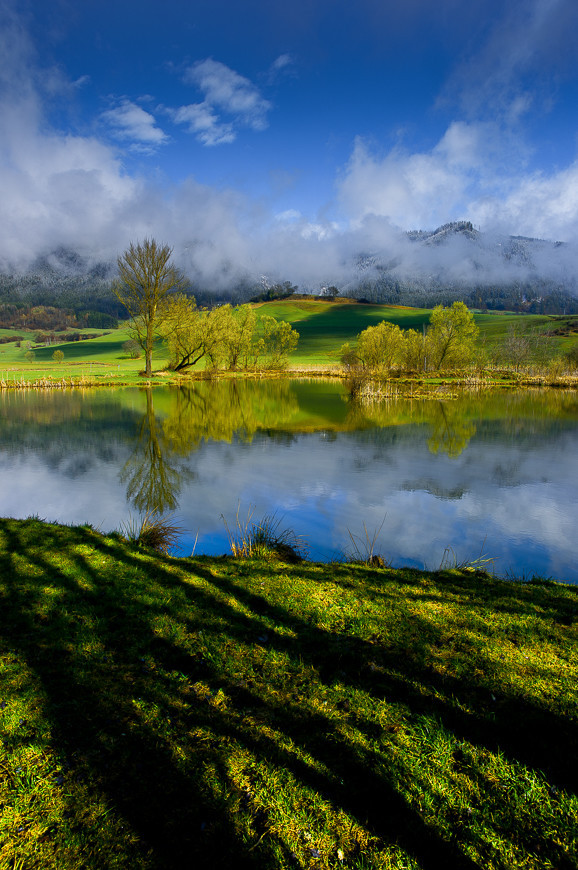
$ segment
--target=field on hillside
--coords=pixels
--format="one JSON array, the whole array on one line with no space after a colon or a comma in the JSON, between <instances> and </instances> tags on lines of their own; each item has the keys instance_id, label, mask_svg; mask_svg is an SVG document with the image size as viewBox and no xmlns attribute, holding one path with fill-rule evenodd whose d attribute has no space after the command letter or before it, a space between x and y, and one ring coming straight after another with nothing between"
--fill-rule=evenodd
<instances>
[{"instance_id":1,"label":"field on hillside","mask_svg":"<svg viewBox=\"0 0 578 870\"><path fill-rule=\"evenodd\" d=\"M287 301L265 303L259 307L262 312L289 322L299 333L300 337L297 349L290 359L296 364L335 364L339 362L338 352L343 343L354 341L357 334L369 326L373 326L385 319L398 324L403 329L420 329L429 322L430 310L354 303L332 303L302 300L293 302Z\"/></svg>"},{"instance_id":2,"label":"field on hillside","mask_svg":"<svg viewBox=\"0 0 578 870\"><path fill-rule=\"evenodd\" d=\"M397 324L403 329L422 329L429 321L431 310L381 305L369 305L343 301L327 302L292 299L258 304L259 312L289 322L299 333L299 344L290 358L290 367L332 367L339 364L339 349L346 342L354 343L357 335L364 329L385 319ZM15 342L0 344L0 381L24 376L26 380L45 377L54 378L87 378L94 381L108 381L137 382L144 363L143 359L132 360L121 346L129 338L128 323L116 330L103 332L99 337L84 341L55 343L48 346L33 346L34 359L27 360L25 346L17 347ZM551 336L552 345L562 354L578 343L578 332L573 332L575 324L570 318L504 313L475 313L475 319L480 329L480 342L485 342L488 347L503 338L513 326L523 331L551 332L558 329L564 334ZM166 367L167 351L159 342L154 355L154 368L160 370ZM19 334L26 340L33 340L34 333L1 329L0 337ZM58 363L51 358L56 349L64 352L64 362ZM76 330L94 334L95 330Z\"/></svg>"},{"instance_id":3,"label":"field on hillside","mask_svg":"<svg viewBox=\"0 0 578 870\"><path fill-rule=\"evenodd\" d=\"M47 346L33 344L31 349L35 358L29 361L26 357L27 349L23 346L18 348L15 343L0 344L0 378L9 381L22 375L27 380L40 379L44 377L55 379L87 379L91 381L107 381L138 382L144 359L133 360L123 349L122 345L130 336L127 326L114 330L106 330L97 338L92 338L88 340L56 342ZM157 368L166 362L167 356L166 349L160 346L154 354ZM62 351L64 358L63 362L56 362L53 358L54 351ZM94 334L97 330L73 330L74 332ZM2 329L2 334L9 335L12 331ZM35 333L28 333L29 340L33 339ZM27 336L24 332L18 331L19 335Z\"/></svg>"}]
</instances>

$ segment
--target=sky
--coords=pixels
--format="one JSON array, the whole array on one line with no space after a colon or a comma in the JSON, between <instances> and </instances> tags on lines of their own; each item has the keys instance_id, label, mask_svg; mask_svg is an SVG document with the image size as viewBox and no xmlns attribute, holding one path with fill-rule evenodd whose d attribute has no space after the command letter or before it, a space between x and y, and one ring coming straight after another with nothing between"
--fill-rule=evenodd
<instances>
[{"instance_id":1,"label":"sky","mask_svg":"<svg viewBox=\"0 0 578 870\"><path fill-rule=\"evenodd\" d=\"M244 0L163 0L0 0L0 264L22 267L63 244L89 257L115 259L129 243L150 236L173 246L180 262L193 266L202 281L225 284L244 273L319 285L334 279L347 257L361 250L394 250L406 229L430 229L452 220L469 220L482 231L574 242L578 228L578 66L574 60L578 34L577 0L396 0Z\"/></svg>"}]
</instances>

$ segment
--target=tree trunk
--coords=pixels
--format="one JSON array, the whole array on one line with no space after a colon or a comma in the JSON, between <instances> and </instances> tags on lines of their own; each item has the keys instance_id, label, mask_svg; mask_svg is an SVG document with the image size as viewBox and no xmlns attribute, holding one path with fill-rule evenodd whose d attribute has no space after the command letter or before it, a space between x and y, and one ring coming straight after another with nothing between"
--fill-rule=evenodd
<instances>
[{"instance_id":1,"label":"tree trunk","mask_svg":"<svg viewBox=\"0 0 578 870\"><path fill-rule=\"evenodd\" d=\"M147 326L147 331L145 353L145 377L152 377L152 354L154 339L152 327L152 323Z\"/></svg>"}]
</instances>

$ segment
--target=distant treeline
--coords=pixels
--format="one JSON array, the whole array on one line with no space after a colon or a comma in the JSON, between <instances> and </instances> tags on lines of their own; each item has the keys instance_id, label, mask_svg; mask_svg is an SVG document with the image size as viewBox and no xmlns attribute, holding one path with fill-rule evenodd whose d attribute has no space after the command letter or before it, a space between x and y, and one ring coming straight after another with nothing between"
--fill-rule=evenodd
<instances>
[{"instance_id":1,"label":"distant treeline","mask_svg":"<svg viewBox=\"0 0 578 870\"><path fill-rule=\"evenodd\" d=\"M578 314L578 297L571 294L567 288L554 282L541 281L527 282L515 282L507 285L473 286L438 284L432 279L427 281L415 279L405 281L392 279L389 275L374 279L365 279L354 287L349 285L343 294L364 301L381 304L394 304L418 307L432 308L439 304L448 305L457 300L462 301L470 308L485 310L499 310L536 314Z\"/></svg>"},{"instance_id":2,"label":"distant treeline","mask_svg":"<svg viewBox=\"0 0 578 870\"><path fill-rule=\"evenodd\" d=\"M505 284L468 286L443 284L432 278L398 279L384 273L338 287L334 286L309 292L285 280L268 286L246 280L226 289L216 290L193 286L191 290L199 307L211 308L224 303L239 304L288 298L296 294L329 297L339 295L373 303L404 305L431 309L437 305L451 305L455 300L464 301L468 307L483 310L498 310L540 314L578 314L578 285L574 288L552 281L538 280ZM92 276L68 277L32 275L0 275L0 326L7 328L58 329L46 321L29 327L16 319L10 327L5 326L7 314L2 310L7 306L23 309L57 309L75 317L70 326L78 328L112 328L118 320L125 320L128 314L111 290L112 280Z\"/></svg>"},{"instance_id":3,"label":"distant treeline","mask_svg":"<svg viewBox=\"0 0 578 870\"><path fill-rule=\"evenodd\" d=\"M50 305L29 305L22 302L18 304L10 303L0 304L0 328L24 330L47 330L52 333L59 332L73 328L94 328L98 329L115 328L117 324L117 317L104 312L94 311L75 311L67 308Z\"/></svg>"}]
</instances>

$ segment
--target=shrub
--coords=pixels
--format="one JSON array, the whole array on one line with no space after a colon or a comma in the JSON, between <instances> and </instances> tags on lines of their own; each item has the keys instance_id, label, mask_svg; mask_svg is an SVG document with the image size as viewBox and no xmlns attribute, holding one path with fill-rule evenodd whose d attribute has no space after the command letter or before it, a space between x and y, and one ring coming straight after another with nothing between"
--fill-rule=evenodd
<instances>
[{"instance_id":1,"label":"shrub","mask_svg":"<svg viewBox=\"0 0 578 870\"><path fill-rule=\"evenodd\" d=\"M236 515L235 528L231 531L224 516L220 515L226 529L232 554L237 558L277 558L285 562L294 563L302 561L305 557L308 549L306 544L302 537L290 529L281 529L281 519L274 513L267 515L257 522L253 522L253 508L249 509L246 519L242 521L238 507Z\"/></svg>"},{"instance_id":2,"label":"shrub","mask_svg":"<svg viewBox=\"0 0 578 870\"><path fill-rule=\"evenodd\" d=\"M138 342L133 339L129 339L123 343L122 347L123 351L129 355L133 359L137 359L141 357L142 353L142 349Z\"/></svg>"},{"instance_id":3,"label":"shrub","mask_svg":"<svg viewBox=\"0 0 578 870\"><path fill-rule=\"evenodd\" d=\"M139 523L129 519L127 524L121 524L121 535L129 542L167 554L178 544L182 531L182 527L173 521L173 515L161 515L154 511L148 511Z\"/></svg>"}]
</instances>

